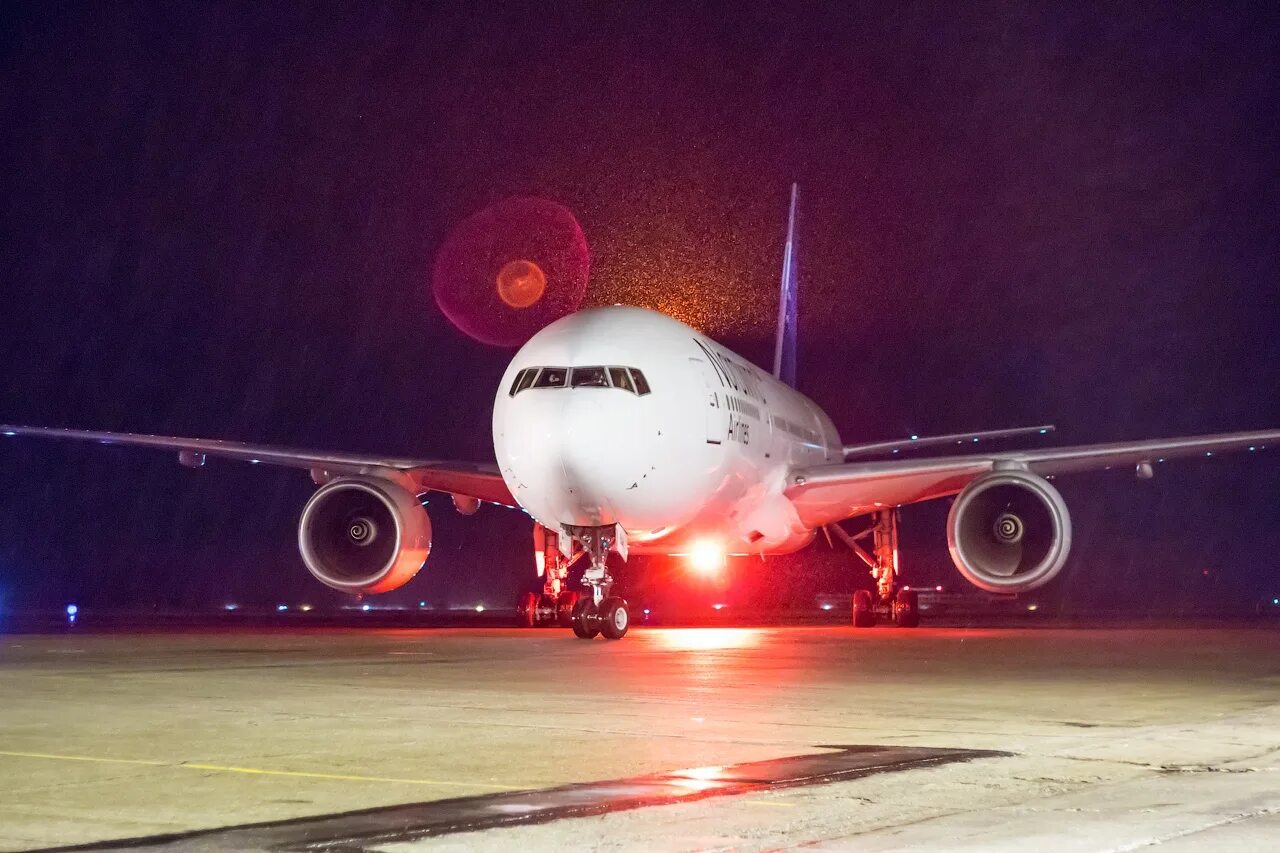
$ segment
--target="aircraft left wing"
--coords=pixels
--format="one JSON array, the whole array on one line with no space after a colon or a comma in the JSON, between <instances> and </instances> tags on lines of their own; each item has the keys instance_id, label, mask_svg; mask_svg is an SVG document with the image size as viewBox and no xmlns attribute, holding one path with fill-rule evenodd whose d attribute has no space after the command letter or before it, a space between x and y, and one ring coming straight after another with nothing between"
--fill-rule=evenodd
<instances>
[{"instance_id":1,"label":"aircraft left wing","mask_svg":"<svg viewBox=\"0 0 1280 853\"><path fill-rule=\"evenodd\" d=\"M831 464L792 471L785 491L806 527L815 528L886 507L915 503L956 494L975 478L999 468L1020 468L1042 476L1106 469L1123 465L1158 464L1178 457L1211 456L1224 452L1261 450L1280 442L1280 429L1118 443L949 456L927 459Z\"/></svg>"},{"instance_id":2,"label":"aircraft left wing","mask_svg":"<svg viewBox=\"0 0 1280 853\"><path fill-rule=\"evenodd\" d=\"M0 437L28 436L177 451L179 462L190 467L201 467L207 457L223 458L254 464L265 464L308 470L317 482L323 482L325 477L357 474L376 475L392 471L409 478L420 491L440 491L459 496L513 507L517 505L496 466L473 463L415 459L290 448L211 439L189 438L9 425L0 425Z\"/></svg>"}]
</instances>

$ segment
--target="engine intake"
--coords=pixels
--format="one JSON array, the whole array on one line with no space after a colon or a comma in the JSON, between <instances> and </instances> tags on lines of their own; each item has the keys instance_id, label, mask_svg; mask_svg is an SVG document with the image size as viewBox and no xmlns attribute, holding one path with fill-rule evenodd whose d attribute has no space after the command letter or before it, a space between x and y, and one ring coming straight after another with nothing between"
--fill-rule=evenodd
<instances>
[{"instance_id":1,"label":"engine intake","mask_svg":"<svg viewBox=\"0 0 1280 853\"><path fill-rule=\"evenodd\" d=\"M971 482L958 496L950 511L947 524L949 549L955 566L969 582L986 591L996 593L1015 593L1033 590L1045 584L1060 572L1070 551L1071 523L1068 510L1059 493L1043 478L1022 470L995 471Z\"/></svg>"},{"instance_id":2,"label":"engine intake","mask_svg":"<svg viewBox=\"0 0 1280 853\"><path fill-rule=\"evenodd\" d=\"M318 490L306 504L299 525L299 548L306 567L314 577L332 588L353 593L380 593L396 589L410 580L424 564L431 547L431 525L428 515L415 496L392 481L365 477L346 477L332 481Z\"/></svg>"}]
</instances>

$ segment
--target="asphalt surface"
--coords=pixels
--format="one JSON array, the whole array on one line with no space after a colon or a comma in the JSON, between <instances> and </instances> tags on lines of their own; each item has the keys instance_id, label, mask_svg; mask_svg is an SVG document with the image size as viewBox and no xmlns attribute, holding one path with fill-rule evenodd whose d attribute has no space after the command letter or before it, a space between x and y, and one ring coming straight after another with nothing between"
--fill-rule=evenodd
<instances>
[{"instance_id":1,"label":"asphalt surface","mask_svg":"<svg viewBox=\"0 0 1280 853\"><path fill-rule=\"evenodd\" d=\"M1280 631L1259 626L1146 629L638 628L621 642L579 641L563 630L206 630L0 636L0 851L131 840L129 844L215 850L226 827L289 825L289 836L238 836L237 850L257 837L265 849L342 843L342 849L508 849L693 850L733 848L1129 850L1159 843L1171 849L1255 849L1280 828ZM649 796L637 778L673 776L698 796ZM832 767L842 748L860 759L856 773L806 771L806 760ZM455 817L464 804L476 814L505 814L501 821ZM747 778L752 787L715 787L717 780ZM555 797L570 810L538 814Z\"/></svg>"}]
</instances>

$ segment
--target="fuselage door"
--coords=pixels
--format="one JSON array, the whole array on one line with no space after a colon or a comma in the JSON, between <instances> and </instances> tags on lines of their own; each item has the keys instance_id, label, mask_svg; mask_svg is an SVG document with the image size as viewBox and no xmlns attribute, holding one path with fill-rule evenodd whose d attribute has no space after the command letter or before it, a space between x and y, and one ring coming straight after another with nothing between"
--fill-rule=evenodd
<instances>
[{"instance_id":1,"label":"fuselage door","mask_svg":"<svg viewBox=\"0 0 1280 853\"><path fill-rule=\"evenodd\" d=\"M727 401L722 384L708 363L702 359L690 358L691 366L701 378L704 391L704 399L706 434L706 443L721 444L726 440L728 428L728 412L726 406Z\"/></svg>"}]
</instances>

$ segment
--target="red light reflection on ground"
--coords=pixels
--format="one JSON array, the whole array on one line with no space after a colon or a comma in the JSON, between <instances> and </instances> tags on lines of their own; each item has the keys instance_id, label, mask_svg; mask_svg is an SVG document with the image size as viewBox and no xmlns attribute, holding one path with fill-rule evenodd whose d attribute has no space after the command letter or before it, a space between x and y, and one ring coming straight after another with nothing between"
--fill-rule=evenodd
<instances>
[{"instance_id":1,"label":"red light reflection on ground","mask_svg":"<svg viewBox=\"0 0 1280 853\"><path fill-rule=\"evenodd\" d=\"M713 628L656 628L648 629L644 632L646 636L652 636L660 648L671 651L700 651L723 650L752 648L760 644L765 630L758 628Z\"/></svg>"}]
</instances>

